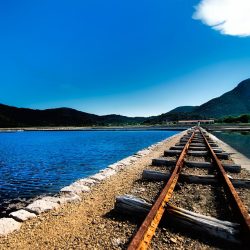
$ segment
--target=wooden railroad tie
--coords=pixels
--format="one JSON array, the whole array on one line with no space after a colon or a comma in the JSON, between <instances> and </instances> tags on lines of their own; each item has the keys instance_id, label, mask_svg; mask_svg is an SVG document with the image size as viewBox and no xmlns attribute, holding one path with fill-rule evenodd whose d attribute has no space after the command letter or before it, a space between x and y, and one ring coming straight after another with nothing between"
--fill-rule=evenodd
<instances>
[{"instance_id":1,"label":"wooden railroad tie","mask_svg":"<svg viewBox=\"0 0 250 250\"><path fill-rule=\"evenodd\" d=\"M214 168L214 167L213 163L209 162L205 162L187 161L185 159L185 166L193 168L198 168L205 169ZM175 166L176 162L175 160L169 160L165 158L156 158L152 160L152 165L155 166L160 166L171 167ZM226 163L222 164L225 170L225 171L233 173L240 173L241 171L241 166L237 164L233 164Z\"/></svg>"},{"instance_id":2,"label":"wooden railroad tie","mask_svg":"<svg viewBox=\"0 0 250 250\"><path fill-rule=\"evenodd\" d=\"M168 203L166 207L166 216L165 220L173 226L183 229L187 229L197 233L199 236L202 232L205 235L226 241L227 242L238 244L240 243L239 236L239 232L240 228L239 224L227 221L220 220L209 216L205 216L191 211L173 206ZM123 214L140 217L142 218L146 216L151 209L152 205L144 200L131 195L125 195L116 197L115 206L115 211Z\"/></svg>"},{"instance_id":3,"label":"wooden railroad tie","mask_svg":"<svg viewBox=\"0 0 250 250\"><path fill-rule=\"evenodd\" d=\"M186 153L189 155L194 156L209 156L209 152L207 151L202 151L190 150ZM182 150L165 150L164 152L164 156L177 156L181 154ZM229 159L230 154L225 152L215 152L217 157L219 157L221 159Z\"/></svg>"},{"instance_id":4,"label":"wooden railroad tie","mask_svg":"<svg viewBox=\"0 0 250 250\"><path fill-rule=\"evenodd\" d=\"M184 174L180 174L179 178L179 182L184 183L201 184L208 185L221 185L217 176L213 175L196 175ZM154 181L166 181L170 178L171 174L170 172L168 173L163 173L158 171L150 170L144 170L142 174L142 178L143 180ZM250 188L250 179L237 179L229 177L234 187L240 188Z\"/></svg>"}]
</instances>

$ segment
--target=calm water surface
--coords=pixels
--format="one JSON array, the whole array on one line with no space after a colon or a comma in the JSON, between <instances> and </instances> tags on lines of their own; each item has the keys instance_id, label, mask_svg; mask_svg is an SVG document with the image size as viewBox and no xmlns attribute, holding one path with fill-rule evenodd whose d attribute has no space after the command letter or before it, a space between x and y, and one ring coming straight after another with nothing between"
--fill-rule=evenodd
<instances>
[{"instance_id":1,"label":"calm water surface","mask_svg":"<svg viewBox=\"0 0 250 250\"><path fill-rule=\"evenodd\" d=\"M178 133L180 131L93 131L89 132L83 131L69 131L65 132L26 132L0 133L0 204L12 200L19 198L31 198L46 193L56 193L63 187L70 184L75 180L96 173L101 169L150 145Z\"/></svg>"},{"instance_id":2,"label":"calm water surface","mask_svg":"<svg viewBox=\"0 0 250 250\"><path fill-rule=\"evenodd\" d=\"M237 150L241 153L250 158L250 132L226 132L222 131L224 132L213 132L213 134Z\"/></svg>"}]
</instances>

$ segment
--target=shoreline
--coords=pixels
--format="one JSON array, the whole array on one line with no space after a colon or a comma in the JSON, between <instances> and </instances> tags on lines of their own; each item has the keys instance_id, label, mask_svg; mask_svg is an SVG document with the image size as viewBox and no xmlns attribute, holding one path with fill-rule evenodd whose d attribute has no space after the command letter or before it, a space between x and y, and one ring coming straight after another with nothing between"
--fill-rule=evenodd
<instances>
[{"instance_id":1,"label":"shoreline","mask_svg":"<svg viewBox=\"0 0 250 250\"><path fill-rule=\"evenodd\" d=\"M88 232L94 229L94 232L100 231L98 220L102 220L101 225L107 224L107 219L104 215L109 213L113 208L115 197L129 191L133 182L140 178L141 173L145 166L151 164L152 158L159 157L166 148L174 145L179 139L184 132L182 132L150 146L152 148L142 157L138 158L137 162L129 163L122 169L115 174L99 182L91 188L91 192L82 192L79 196L75 194L76 199L71 202L66 202L38 215L35 217L20 224L18 228L11 233L4 236L0 237L0 249L33 249L56 248L67 249L74 246L70 244L75 237L80 237L84 242L84 248L82 244L78 249L94 249L89 244L88 237L93 237L93 233ZM98 240L95 236L93 240ZM111 243L105 240L104 242Z\"/></svg>"},{"instance_id":2,"label":"shoreline","mask_svg":"<svg viewBox=\"0 0 250 250\"><path fill-rule=\"evenodd\" d=\"M116 126L112 127L27 127L21 128L23 127L15 128L0 128L0 133L3 132L14 132L35 131L146 131L150 130L154 131L171 130L182 131L187 129L190 127L183 127L179 126L175 127L155 126L120 126L114 127Z\"/></svg>"},{"instance_id":3,"label":"shoreline","mask_svg":"<svg viewBox=\"0 0 250 250\"><path fill-rule=\"evenodd\" d=\"M77 126L52 126L30 127L22 127L4 128L0 128L0 133L3 132L13 132L36 131L87 131L142 131L148 131L153 130L151 131L172 130L181 131L186 130L192 127L194 125L180 125L176 124L176 125L169 126L171 125L135 125L113 126L86 126L81 127ZM212 131L223 131L234 132L240 131L238 132L250 131L250 125L246 124L247 125L224 125L226 124L220 125L217 124L213 125L200 125L203 127L209 132Z\"/></svg>"},{"instance_id":4,"label":"shoreline","mask_svg":"<svg viewBox=\"0 0 250 250\"><path fill-rule=\"evenodd\" d=\"M133 154L118 161L107 166L107 167L100 170L96 173L92 175L82 178L77 179L69 185L62 188L59 192L55 194L50 196L49 194L39 195L35 197L21 202L13 203L9 203L6 213L2 212L2 215L6 215L4 217L0 217L0 225L1 223L1 219L11 217L19 222L23 222L22 219L27 219L31 215L27 214L27 218L23 218L16 214L16 212L26 210L37 215L41 214L50 210L58 207L50 203L52 202L62 205L66 203L69 203L81 200L81 193L89 193L97 185L114 175L115 175L134 164L136 164L137 161L151 153L156 148L171 140L176 137L185 132L183 131L151 145L138 151ZM1 235L1 229L0 231L0 237Z\"/></svg>"},{"instance_id":5,"label":"shoreline","mask_svg":"<svg viewBox=\"0 0 250 250\"><path fill-rule=\"evenodd\" d=\"M56 192L50 193L42 193L30 198L16 198L12 200L4 200L2 208L0 212L0 219L6 217L11 213L21 209L25 208L32 203L38 200L42 200L45 196L46 200L49 197L57 197L63 194L68 195L73 192L80 193L84 191L88 192L91 187L101 181L105 179L119 171L123 169L128 165L132 163L136 162L136 160L144 156L149 153L153 148L167 140L171 139L174 136L179 134L177 131L176 134L165 139L161 141L156 142L152 144L147 147L143 148L138 151L133 153L134 154L128 156L108 165L94 173L88 176L83 177L79 176L69 184L66 186L64 186ZM60 203L60 200L56 201Z\"/></svg>"}]
</instances>

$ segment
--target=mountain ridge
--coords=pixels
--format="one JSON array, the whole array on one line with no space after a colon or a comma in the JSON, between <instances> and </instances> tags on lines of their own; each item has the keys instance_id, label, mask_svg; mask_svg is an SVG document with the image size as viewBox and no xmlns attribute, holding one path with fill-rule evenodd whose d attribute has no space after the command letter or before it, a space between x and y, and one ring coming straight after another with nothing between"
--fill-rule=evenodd
<instances>
[{"instance_id":1,"label":"mountain ridge","mask_svg":"<svg viewBox=\"0 0 250 250\"><path fill-rule=\"evenodd\" d=\"M0 104L0 127L49 126L96 126L138 124L152 124L163 123L169 121L175 121L183 119L196 119L219 118L225 116L234 116L250 113L250 79L246 79L238 84L235 88L218 97L214 98L199 106L180 106L166 113L157 116L145 117L129 117L115 114L103 115L98 115L76 110L75 109L63 107L59 108L53 108L41 110L40 109L20 108L2 104Z\"/></svg>"},{"instance_id":2,"label":"mountain ridge","mask_svg":"<svg viewBox=\"0 0 250 250\"><path fill-rule=\"evenodd\" d=\"M160 123L166 121L186 119L204 119L211 118L216 119L227 116L238 116L242 114L246 114L250 113L250 78L242 81L232 90L225 93L218 97L214 98L203 104L199 106L181 106L174 109L166 113L164 113L159 116L155 117L151 117L144 122L149 124ZM187 112L186 107L190 110Z\"/></svg>"},{"instance_id":3,"label":"mountain ridge","mask_svg":"<svg viewBox=\"0 0 250 250\"><path fill-rule=\"evenodd\" d=\"M71 108L58 108L39 110L41 109L19 108L2 104L0 104L0 127L10 127L17 126L15 127L32 126L87 126L100 125L100 126L112 124L131 123L129 124L139 123L143 122L146 118L140 117L128 117L120 115L113 115L115 114L105 115L101 116L81 111L76 110Z\"/></svg>"}]
</instances>

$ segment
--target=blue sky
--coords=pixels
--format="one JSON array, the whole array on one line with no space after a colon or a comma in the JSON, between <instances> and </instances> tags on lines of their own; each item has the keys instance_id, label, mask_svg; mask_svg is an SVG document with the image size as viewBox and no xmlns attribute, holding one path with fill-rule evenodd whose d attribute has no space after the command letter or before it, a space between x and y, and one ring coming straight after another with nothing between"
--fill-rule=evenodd
<instances>
[{"instance_id":1,"label":"blue sky","mask_svg":"<svg viewBox=\"0 0 250 250\"><path fill-rule=\"evenodd\" d=\"M24 1L10 0L0 2L0 103L21 107L39 108L69 107L96 114L108 114L113 113L132 116L155 115L166 112L178 106L185 105L199 105L212 98L220 95L236 86L240 81L250 77L250 38L246 30L237 29L240 25L229 20L231 26L215 27L214 19L208 19L211 15L202 10L193 7L201 5L201 0L161 0L157 1L141 0L134 1L100 0L74 0L70 1L58 0ZM208 3L216 0L202 0Z\"/></svg>"}]
</instances>

